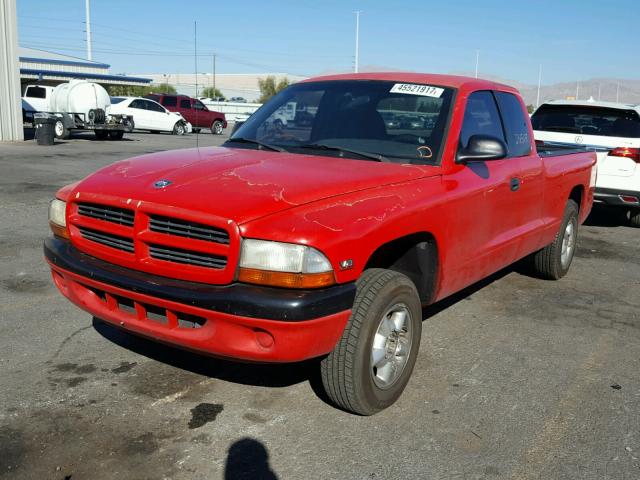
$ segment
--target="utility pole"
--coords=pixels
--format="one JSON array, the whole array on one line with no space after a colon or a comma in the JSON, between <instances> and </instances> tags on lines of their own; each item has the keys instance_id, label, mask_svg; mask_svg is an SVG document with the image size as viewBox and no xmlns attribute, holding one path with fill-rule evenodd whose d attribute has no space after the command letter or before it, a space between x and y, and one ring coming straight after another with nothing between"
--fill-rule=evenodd
<instances>
[{"instance_id":1,"label":"utility pole","mask_svg":"<svg viewBox=\"0 0 640 480\"><path fill-rule=\"evenodd\" d=\"M478 78L479 64L479 55L480 51L478 50L476 50L476 55L475 72L475 76L476 80Z\"/></svg>"},{"instance_id":2,"label":"utility pole","mask_svg":"<svg viewBox=\"0 0 640 480\"><path fill-rule=\"evenodd\" d=\"M580 87L579 79L576 84L576 100L580 99L579 98L579 85Z\"/></svg>"},{"instance_id":3,"label":"utility pole","mask_svg":"<svg viewBox=\"0 0 640 480\"><path fill-rule=\"evenodd\" d=\"M601 85L599 82L598 87L598 101L602 100L601 99Z\"/></svg>"},{"instance_id":4,"label":"utility pole","mask_svg":"<svg viewBox=\"0 0 640 480\"><path fill-rule=\"evenodd\" d=\"M355 50L355 57L354 72L358 74L359 68L359 35L360 15L361 11L358 11L354 12L356 15L356 27Z\"/></svg>"},{"instance_id":5,"label":"utility pole","mask_svg":"<svg viewBox=\"0 0 640 480\"><path fill-rule=\"evenodd\" d=\"M216 92L216 55L217 54L213 53L212 58L212 72L213 80L212 78L213 84L213 97L217 97Z\"/></svg>"},{"instance_id":6,"label":"utility pole","mask_svg":"<svg viewBox=\"0 0 640 480\"><path fill-rule=\"evenodd\" d=\"M616 102L619 102L619 81L617 82L616 95Z\"/></svg>"},{"instance_id":7,"label":"utility pole","mask_svg":"<svg viewBox=\"0 0 640 480\"><path fill-rule=\"evenodd\" d=\"M542 64L540 64L539 69L538 83L537 92L536 108L538 108L540 103L540 92L541 88L542 68Z\"/></svg>"},{"instance_id":8,"label":"utility pole","mask_svg":"<svg viewBox=\"0 0 640 480\"><path fill-rule=\"evenodd\" d=\"M90 8L90 0L85 0L86 18L86 32L87 54L87 59L92 61L92 42L91 31Z\"/></svg>"}]
</instances>

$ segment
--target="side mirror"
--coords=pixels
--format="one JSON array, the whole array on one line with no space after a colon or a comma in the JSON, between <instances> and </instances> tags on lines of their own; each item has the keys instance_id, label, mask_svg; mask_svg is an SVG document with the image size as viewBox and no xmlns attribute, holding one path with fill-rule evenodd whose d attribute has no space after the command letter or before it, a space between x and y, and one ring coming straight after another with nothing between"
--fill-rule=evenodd
<instances>
[{"instance_id":1,"label":"side mirror","mask_svg":"<svg viewBox=\"0 0 640 480\"><path fill-rule=\"evenodd\" d=\"M504 142L496 137L477 134L479 135L472 135L469 139L467 146L459 149L456 158L456 163L463 164L472 161L483 161L498 160L507 157L507 148Z\"/></svg>"}]
</instances>

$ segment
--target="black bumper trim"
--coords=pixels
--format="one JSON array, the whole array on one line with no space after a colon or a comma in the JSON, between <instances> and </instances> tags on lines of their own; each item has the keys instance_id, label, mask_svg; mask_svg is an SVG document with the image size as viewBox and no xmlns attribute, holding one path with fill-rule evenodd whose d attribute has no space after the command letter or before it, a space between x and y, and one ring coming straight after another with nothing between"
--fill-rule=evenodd
<instances>
[{"instance_id":1,"label":"black bumper trim","mask_svg":"<svg viewBox=\"0 0 640 480\"><path fill-rule=\"evenodd\" d=\"M595 198L596 202L607 204L607 205L622 206L629 208L640 207L640 192L636 191L620 190L617 189L601 188L596 187L594 198ZM634 204L623 201L619 196L628 196L635 197L639 203Z\"/></svg>"},{"instance_id":2,"label":"black bumper trim","mask_svg":"<svg viewBox=\"0 0 640 480\"><path fill-rule=\"evenodd\" d=\"M66 241L52 237L44 241L44 255L51 263L63 269L84 277L116 287L174 302L218 312L247 317L294 322L315 319L350 309L355 298L356 288L354 283L341 284L319 290L298 290L267 287L237 283L221 286L184 281L154 275L121 267L82 253Z\"/></svg>"}]
</instances>

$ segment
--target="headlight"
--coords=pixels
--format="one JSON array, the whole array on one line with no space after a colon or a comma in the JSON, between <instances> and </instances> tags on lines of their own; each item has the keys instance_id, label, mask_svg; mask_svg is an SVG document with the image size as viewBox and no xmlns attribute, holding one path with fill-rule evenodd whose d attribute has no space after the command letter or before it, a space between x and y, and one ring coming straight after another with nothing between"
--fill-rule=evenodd
<instances>
[{"instance_id":1,"label":"headlight","mask_svg":"<svg viewBox=\"0 0 640 480\"><path fill-rule=\"evenodd\" d=\"M49 209L49 221L51 229L54 235L68 239L69 235L66 223L66 203L58 199L55 199L50 202Z\"/></svg>"},{"instance_id":2,"label":"headlight","mask_svg":"<svg viewBox=\"0 0 640 480\"><path fill-rule=\"evenodd\" d=\"M251 239L245 239L242 244L239 278L241 282L251 283L292 288L315 288L327 286L335 283L333 270L329 261L323 254L314 248L302 245Z\"/></svg>"}]
</instances>

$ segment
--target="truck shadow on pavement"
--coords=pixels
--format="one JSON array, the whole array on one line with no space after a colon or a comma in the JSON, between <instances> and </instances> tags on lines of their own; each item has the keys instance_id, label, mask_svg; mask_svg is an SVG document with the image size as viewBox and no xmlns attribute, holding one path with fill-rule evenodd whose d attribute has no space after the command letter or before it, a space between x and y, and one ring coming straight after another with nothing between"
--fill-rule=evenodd
<instances>
[{"instance_id":1,"label":"truck shadow on pavement","mask_svg":"<svg viewBox=\"0 0 640 480\"><path fill-rule=\"evenodd\" d=\"M308 382L311 388L318 398L331 406L336 407L326 394L323 388L320 371L320 358L297 363L275 364L247 363L218 358L177 348L140 337L104 322L98 318L93 317L93 327L101 336L117 345L153 360L187 371L208 377L245 385L279 388L292 386L299 383ZM478 291L509 274L515 272L527 275L527 263L520 262L506 268L459 292L437 303L423 308L423 321L427 321L432 317L461 301L465 300Z\"/></svg>"},{"instance_id":2,"label":"truck shadow on pavement","mask_svg":"<svg viewBox=\"0 0 640 480\"><path fill-rule=\"evenodd\" d=\"M308 381L317 367L317 360L288 364L273 364L245 363L218 358L180 349L139 337L102 321L94 316L93 321L93 328L103 337L119 346L151 359L200 375L245 385L275 387L285 387Z\"/></svg>"}]
</instances>

